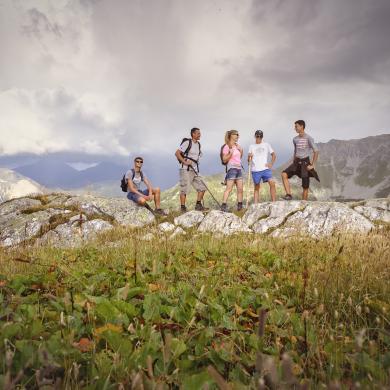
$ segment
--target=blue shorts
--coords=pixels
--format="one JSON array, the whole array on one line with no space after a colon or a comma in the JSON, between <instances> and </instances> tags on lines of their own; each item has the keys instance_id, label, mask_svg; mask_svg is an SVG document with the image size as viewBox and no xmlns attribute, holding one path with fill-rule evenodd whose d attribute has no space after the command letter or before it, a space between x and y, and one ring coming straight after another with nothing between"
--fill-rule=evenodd
<instances>
[{"instance_id":1,"label":"blue shorts","mask_svg":"<svg viewBox=\"0 0 390 390\"><path fill-rule=\"evenodd\" d=\"M261 183L262 180L264 182L262 183L268 182L271 178L272 180L272 172L270 169L266 169L262 171L252 171L252 176L254 184L257 185Z\"/></svg>"},{"instance_id":2,"label":"blue shorts","mask_svg":"<svg viewBox=\"0 0 390 390\"><path fill-rule=\"evenodd\" d=\"M243 178L242 174L242 170L238 168L230 168L227 173L226 176L226 180L238 180Z\"/></svg>"},{"instance_id":3,"label":"blue shorts","mask_svg":"<svg viewBox=\"0 0 390 390\"><path fill-rule=\"evenodd\" d=\"M137 193L133 192L128 192L127 197L128 199L133 201L137 203L138 203L138 201L141 197L142 196ZM143 190L140 191L140 192L147 196L149 195L149 190L147 189Z\"/></svg>"}]
</instances>

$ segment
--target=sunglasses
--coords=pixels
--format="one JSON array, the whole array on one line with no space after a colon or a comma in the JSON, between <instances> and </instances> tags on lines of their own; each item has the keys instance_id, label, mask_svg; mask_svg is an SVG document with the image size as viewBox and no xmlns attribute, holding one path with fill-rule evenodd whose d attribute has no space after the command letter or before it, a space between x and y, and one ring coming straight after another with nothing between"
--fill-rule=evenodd
<instances>
[{"instance_id":1,"label":"sunglasses","mask_svg":"<svg viewBox=\"0 0 390 390\"><path fill-rule=\"evenodd\" d=\"M139 163L141 163L142 165L143 161L141 160L137 160L134 162Z\"/></svg>"}]
</instances>

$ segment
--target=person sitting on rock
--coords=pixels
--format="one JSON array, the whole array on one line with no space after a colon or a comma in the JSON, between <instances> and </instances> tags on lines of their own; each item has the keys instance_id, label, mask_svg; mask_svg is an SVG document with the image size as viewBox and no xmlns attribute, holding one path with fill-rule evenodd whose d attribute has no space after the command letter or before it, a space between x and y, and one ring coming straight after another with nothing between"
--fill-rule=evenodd
<instances>
[{"instance_id":1,"label":"person sitting on rock","mask_svg":"<svg viewBox=\"0 0 390 390\"><path fill-rule=\"evenodd\" d=\"M276 201L276 190L275 181L273 180L271 168L273 167L276 159L276 155L270 144L263 141L263 131L259 130L256 130L255 135L256 144L250 144L248 156L248 163L251 163L251 172L254 185L254 204L259 202L260 185L262 181L269 184L271 201ZM269 155L271 155L271 162L268 162Z\"/></svg>"},{"instance_id":2,"label":"person sitting on rock","mask_svg":"<svg viewBox=\"0 0 390 390\"><path fill-rule=\"evenodd\" d=\"M243 154L243 149L238 143L239 134L237 130L231 130L226 132L225 137L225 144L221 148L221 158L227 166L226 181L226 188L223 196L223 200L221 210L227 212L227 200L232 189L235 183L237 190L237 210L240 211L243 207L243 180L241 159Z\"/></svg>"},{"instance_id":3,"label":"person sitting on rock","mask_svg":"<svg viewBox=\"0 0 390 390\"><path fill-rule=\"evenodd\" d=\"M134 160L134 168L127 171L125 176L127 180L128 189L127 198L133 201L139 205L146 207L149 211L153 212L152 208L148 205L148 201L154 200L155 206L154 212L161 215L165 215L163 211L160 207L160 188L157 187L153 188L151 183L141 169L143 162L143 157L136 157ZM142 182L147 188L142 190Z\"/></svg>"},{"instance_id":4,"label":"person sitting on rock","mask_svg":"<svg viewBox=\"0 0 390 390\"><path fill-rule=\"evenodd\" d=\"M288 179L296 175L302 179L302 189L303 187L302 199L307 201L310 182L310 177L313 177L320 182L317 172L315 170L315 164L318 158L319 153L312 137L305 133L305 120L297 120L295 123L295 131L299 134L293 140L294 148L293 163L282 172L282 179L286 194L283 199L288 200L292 199L290 184ZM313 150L313 157L311 162L310 160L310 154Z\"/></svg>"}]
</instances>

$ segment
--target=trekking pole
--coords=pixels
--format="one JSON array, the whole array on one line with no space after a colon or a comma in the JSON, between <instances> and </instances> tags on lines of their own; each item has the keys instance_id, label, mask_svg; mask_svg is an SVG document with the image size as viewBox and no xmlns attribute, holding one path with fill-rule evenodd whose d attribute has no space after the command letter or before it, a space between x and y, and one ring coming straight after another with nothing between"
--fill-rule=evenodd
<instances>
[{"instance_id":1,"label":"trekking pole","mask_svg":"<svg viewBox=\"0 0 390 390\"><path fill-rule=\"evenodd\" d=\"M249 202L250 183L250 178L251 170L250 168L251 160L248 160L248 173L247 186L246 203L246 209L248 208Z\"/></svg>"},{"instance_id":2,"label":"trekking pole","mask_svg":"<svg viewBox=\"0 0 390 390\"><path fill-rule=\"evenodd\" d=\"M206 184L193 167L194 166L190 165L188 166L193 170L195 174L200 180L215 202L218 206L220 209L221 207L221 206L219 202L216 199Z\"/></svg>"}]
</instances>

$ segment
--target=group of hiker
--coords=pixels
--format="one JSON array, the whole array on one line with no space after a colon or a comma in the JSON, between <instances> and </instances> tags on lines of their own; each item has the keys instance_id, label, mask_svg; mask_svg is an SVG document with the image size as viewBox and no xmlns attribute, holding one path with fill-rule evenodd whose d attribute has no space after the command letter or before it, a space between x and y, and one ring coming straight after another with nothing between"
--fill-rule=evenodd
<instances>
[{"instance_id":1,"label":"group of hiker","mask_svg":"<svg viewBox=\"0 0 390 390\"><path fill-rule=\"evenodd\" d=\"M175 153L176 158L180 164L179 174L180 196L180 207L182 212L187 212L186 198L191 186L197 191L195 210L203 211L207 210L203 204L203 198L208 188L200 174L199 166L202 155L200 140L201 132L199 128L191 128L190 137L183 139ZM294 125L297 136L293 138L294 152L292 162L282 173L282 180L285 191L284 200L292 200L291 190L289 179L295 175L302 179L302 199L307 201L310 183L310 176L320 180L314 166L318 158L318 150L312 137L305 132L305 120L296 120ZM225 167L226 173L224 183L226 187L221 204L214 198L213 194L209 191L214 200L218 203L222 211L228 211L227 204L230 193L235 185L237 190L237 211L241 210L243 206L243 160L244 152L238 141L240 133L236 130L228 130L225 135L224 143L220 149L220 156L221 162ZM260 188L261 182L268 183L272 202L276 200L276 186L273 178L272 169L276 160L276 155L270 144L264 141L264 132L257 129L254 134L255 142L249 146L247 160L253 184L253 193L254 203L258 203L260 199ZM135 157L134 162L134 167L127 172L122 180L122 190L127 192L127 198L139 204L158 214L164 214L160 204L160 189L154 187L142 170L143 157ZM153 200L156 207L154 211L147 203ZM142 190L142 182L146 188ZM248 171L248 185L250 179Z\"/></svg>"}]
</instances>

